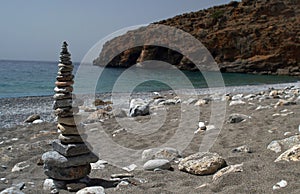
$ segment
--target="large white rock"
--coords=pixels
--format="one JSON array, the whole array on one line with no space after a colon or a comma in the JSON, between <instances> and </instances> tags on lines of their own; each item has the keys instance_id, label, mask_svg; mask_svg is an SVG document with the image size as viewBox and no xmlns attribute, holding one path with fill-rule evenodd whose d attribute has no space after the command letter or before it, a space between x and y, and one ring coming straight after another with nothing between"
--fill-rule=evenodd
<instances>
[{"instance_id":1,"label":"large white rock","mask_svg":"<svg viewBox=\"0 0 300 194\"><path fill-rule=\"evenodd\" d=\"M129 116L134 117L138 116L142 116L149 115L150 113L149 103L141 99L132 99L130 103L130 105Z\"/></svg>"}]
</instances>

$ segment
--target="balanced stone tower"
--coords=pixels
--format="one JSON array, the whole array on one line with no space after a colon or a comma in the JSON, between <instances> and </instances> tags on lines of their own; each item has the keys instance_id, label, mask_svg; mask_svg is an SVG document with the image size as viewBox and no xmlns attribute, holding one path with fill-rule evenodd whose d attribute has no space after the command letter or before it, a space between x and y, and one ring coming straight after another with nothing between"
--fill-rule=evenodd
<instances>
[{"instance_id":1,"label":"balanced stone tower","mask_svg":"<svg viewBox=\"0 0 300 194\"><path fill-rule=\"evenodd\" d=\"M55 100L53 106L54 112L57 117L58 124L57 127L60 133L58 139L54 140L52 143L53 150L43 154L42 159L44 163L44 173L49 177L56 189L66 189L68 184L79 183L76 185L84 185L81 180L89 180L85 179L91 170L90 162L91 163L98 161L98 157L90 151L91 146L84 142L85 137L84 130L79 124L80 122L80 115L76 114L80 111L74 102L76 97L72 94L73 88L72 86L74 82L73 80L74 76L72 73L73 67L67 47L69 45L65 42L63 42L62 49L58 66L59 69L55 84L56 86L54 90L55 92L54 98Z\"/></svg>"}]
</instances>

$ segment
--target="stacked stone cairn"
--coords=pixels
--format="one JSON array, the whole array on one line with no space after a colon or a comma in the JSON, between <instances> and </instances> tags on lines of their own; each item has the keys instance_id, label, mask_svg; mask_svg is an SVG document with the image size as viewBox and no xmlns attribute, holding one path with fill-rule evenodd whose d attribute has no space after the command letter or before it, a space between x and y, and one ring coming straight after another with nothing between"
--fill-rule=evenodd
<instances>
[{"instance_id":1,"label":"stacked stone cairn","mask_svg":"<svg viewBox=\"0 0 300 194\"><path fill-rule=\"evenodd\" d=\"M60 132L58 139L53 141L52 144L53 150L43 154L42 159L44 163L44 173L49 177L52 181L57 188L55 189L66 189L68 184L75 184L77 183L82 185L82 180L88 180L87 175L90 173L91 169L90 163L98 162L98 157L93 153L91 151L91 146L84 142L85 136L83 127L80 127L80 115L76 114L80 111L74 102L76 97L72 94L73 88L72 86L74 82L72 73L73 67L67 47L67 43L63 41L62 49L58 66L58 76L56 77L57 81L55 83L56 86L54 90L55 92L54 98L55 100L53 106L54 112L57 117L58 123L57 127Z\"/></svg>"}]
</instances>

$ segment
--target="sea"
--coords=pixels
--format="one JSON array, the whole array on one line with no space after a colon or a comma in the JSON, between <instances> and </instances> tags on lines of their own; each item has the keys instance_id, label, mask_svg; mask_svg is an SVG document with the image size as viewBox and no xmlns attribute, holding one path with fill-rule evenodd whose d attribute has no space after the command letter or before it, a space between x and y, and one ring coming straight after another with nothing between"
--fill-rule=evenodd
<instances>
[{"instance_id":1,"label":"sea","mask_svg":"<svg viewBox=\"0 0 300 194\"><path fill-rule=\"evenodd\" d=\"M79 74L77 70L81 68L85 65L78 63L73 63L74 67L73 73L76 77L77 73L81 78L85 76L85 81L80 81L78 89L80 94L91 90L83 90L91 86L95 93L108 93L119 90L122 92L149 92L166 90L177 89L188 87L201 88L207 88L209 84L201 72L197 72L173 70L164 70L144 69L134 70L129 74L125 68L106 68L95 66L89 66L88 70ZM54 85L58 70L57 66L58 62L27 61L0 60L0 98L24 97L31 96L48 96L54 94ZM222 77L225 86L242 86L257 85L299 82L300 78L296 77L286 76L260 75L256 75L233 73L223 73L217 76ZM216 76L213 72L208 72L206 75ZM74 87L77 84L75 80ZM93 74L95 76L89 76Z\"/></svg>"}]
</instances>

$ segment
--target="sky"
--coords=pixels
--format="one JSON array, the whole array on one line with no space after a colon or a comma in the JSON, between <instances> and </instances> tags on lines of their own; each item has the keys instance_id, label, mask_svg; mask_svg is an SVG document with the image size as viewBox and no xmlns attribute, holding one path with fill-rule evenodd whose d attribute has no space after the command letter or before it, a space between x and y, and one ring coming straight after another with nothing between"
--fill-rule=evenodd
<instances>
[{"instance_id":1,"label":"sky","mask_svg":"<svg viewBox=\"0 0 300 194\"><path fill-rule=\"evenodd\" d=\"M147 24L169 18L184 13L195 11L230 2L230 0L129 0L38 0L2 0L0 4L0 59L16 60L54 61L58 60L61 45L64 40L68 41L70 51L72 55L72 61L80 62L89 49L100 40L112 33L123 28L136 25Z\"/></svg>"}]
</instances>

